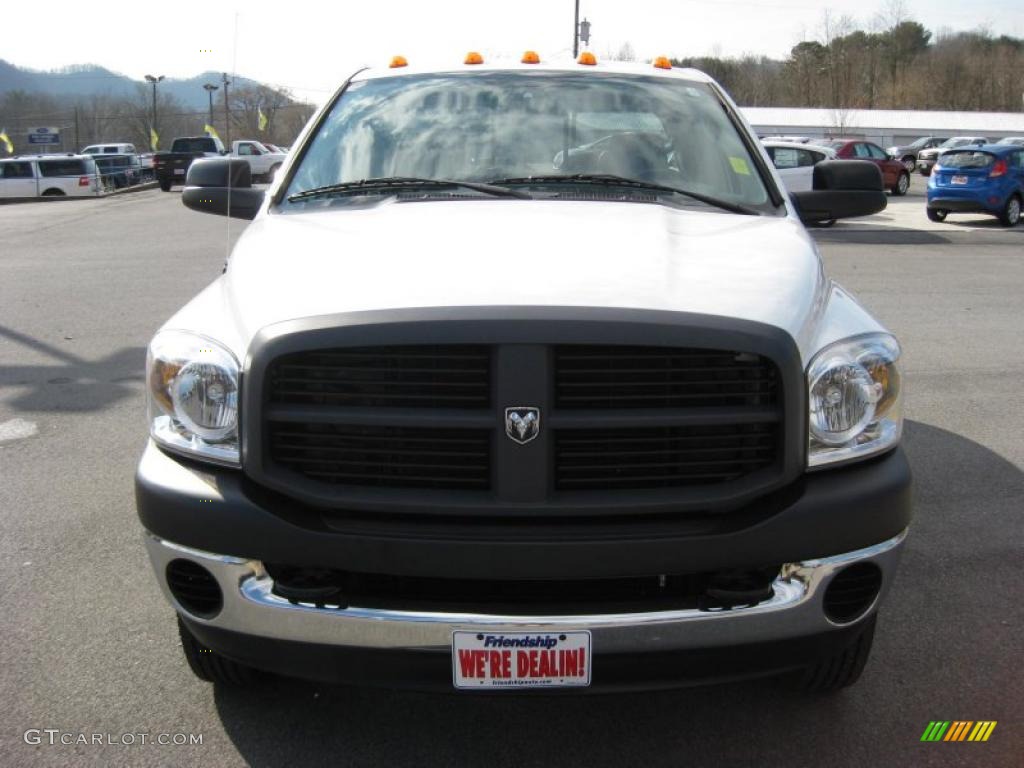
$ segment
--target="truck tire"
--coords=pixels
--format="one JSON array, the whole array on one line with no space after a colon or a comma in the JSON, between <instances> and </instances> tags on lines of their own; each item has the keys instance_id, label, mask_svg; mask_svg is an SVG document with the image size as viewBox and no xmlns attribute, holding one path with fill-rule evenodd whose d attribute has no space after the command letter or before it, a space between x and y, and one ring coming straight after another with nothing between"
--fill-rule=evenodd
<instances>
[{"instance_id":1,"label":"truck tire","mask_svg":"<svg viewBox=\"0 0 1024 768\"><path fill-rule=\"evenodd\" d=\"M159 182L160 189L165 192L170 192L172 184L170 180L165 180L161 179Z\"/></svg>"},{"instance_id":2,"label":"truck tire","mask_svg":"<svg viewBox=\"0 0 1024 768\"><path fill-rule=\"evenodd\" d=\"M902 158L902 162L904 166L908 173L913 172L916 166L916 158L912 155L907 155Z\"/></svg>"},{"instance_id":3,"label":"truck tire","mask_svg":"<svg viewBox=\"0 0 1024 768\"><path fill-rule=\"evenodd\" d=\"M865 621L863 629L845 649L829 657L821 659L805 669L797 681L797 685L802 691L810 693L834 693L857 682L866 664L872 648L877 616L876 614Z\"/></svg>"},{"instance_id":4,"label":"truck tire","mask_svg":"<svg viewBox=\"0 0 1024 768\"><path fill-rule=\"evenodd\" d=\"M188 665L198 679L216 684L235 686L247 686L255 680L256 675L253 669L237 663L218 654L201 643L189 630L179 615L177 621L183 651Z\"/></svg>"}]
</instances>

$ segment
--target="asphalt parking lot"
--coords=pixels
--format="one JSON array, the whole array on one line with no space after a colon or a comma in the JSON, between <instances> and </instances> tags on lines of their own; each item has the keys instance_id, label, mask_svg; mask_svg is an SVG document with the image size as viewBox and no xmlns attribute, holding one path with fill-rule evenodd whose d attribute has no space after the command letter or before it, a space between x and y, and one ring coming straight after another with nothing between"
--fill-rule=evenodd
<instances>
[{"instance_id":1,"label":"asphalt parking lot","mask_svg":"<svg viewBox=\"0 0 1024 768\"><path fill-rule=\"evenodd\" d=\"M144 347L161 322L220 273L227 247L245 224L185 210L176 195L154 191L77 203L0 205L0 612L0 692L6 713L0 733L0 765L308 765L867 766L1012 766L1024 756L1024 514L1024 411L1019 402L1024 374L1024 226L1005 232L993 218L962 216L932 225L923 214L924 179L915 175L911 193L874 218L815 231L829 270L901 338L905 351L908 453L916 476L916 518L895 586L882 614L872 658L859 684L831 698L810 698L765 681L660 693L577 697L473 697L322 686L274 679L248 691L215 689L192 678L181 657L172 616L149 569L133 504L132 471L145 440L143 381ZM77 733L202 733L201 746L29 745L22 736L28 728ZM998 720L988 743L920 743L929 720Z\"/></svg>"}]
</instances>

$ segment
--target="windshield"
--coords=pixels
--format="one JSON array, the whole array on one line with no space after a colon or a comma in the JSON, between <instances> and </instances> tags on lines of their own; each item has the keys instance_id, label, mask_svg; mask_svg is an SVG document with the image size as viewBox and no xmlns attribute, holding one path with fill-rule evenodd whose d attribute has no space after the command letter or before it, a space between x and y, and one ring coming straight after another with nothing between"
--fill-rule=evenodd
<instances>
[{"instance_id":1,"label":"windshield","mask_svg":"<svg viewBox=\"0 0 1024 768\"><path fill-rule=\"evenodd\" d=\"M923 137L916 140L909 145L909 148L914 149L918 149L923 147L931 141L931 137Z\"/></svg>"},{"instance_id":2,"label":"windshield","mask_svg":"<svg viewBox=\"0 0 1024 768\"><path fill-rule=\"evenodd\" d=\"M994 160L993 156L983 152L969 151L957 151L945 153L941 157L939 163L943 168L954 168L967 169L971 168L982 169L987 168L993 164Z\"/></svg>"},{"instance_id":3,"label":"windshield","mask_svg":"<svg viewBox=\"0 0 1024 768\"><path fill-rule=\"evenodd\" d=\"M287 188L286 197L322 187L370 179L401 177L486 182L550 175L607 174L692 191L745 206L768 206L770 199L753 160L718 98L706 84L676 79L605 74L492 72L468 74L447 73L374 79L352 83L324 120Z\"/></svg>"}]
</instances>

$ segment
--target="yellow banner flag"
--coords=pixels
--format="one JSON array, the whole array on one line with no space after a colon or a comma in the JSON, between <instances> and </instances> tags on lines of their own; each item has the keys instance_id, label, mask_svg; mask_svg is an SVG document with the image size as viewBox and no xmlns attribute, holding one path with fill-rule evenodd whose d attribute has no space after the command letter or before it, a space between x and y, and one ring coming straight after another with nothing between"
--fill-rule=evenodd
<instances>
[{"instance_id":1,"label":"yellow banner flag","mask_svg":"<svg viewBox=\"0 0 1024 768\"><path fill-rule=\"evenodd\" d=\"M13 154L14 150L13 145L7 133L5 128L0 131L0 140L4 145L6 149L9 154Z\"/></svg>"},{"instance_id":2,"label":"yellow banner flag","mask_svg":"<svg viewBox=\"0 0 1024 768\"><path fill-rule=\"evenodd\" d=\"M268 122L267 118L258 105L258 128L261 132L265 130Z\"/></svg>"},{"instance_id":3,"label":"yellow banner flag","mask_svg":"<svg viewBox=\"0 0 1024 768\"><path fill-rule=\"evenodd\" d=\"M157 133L154 128L150 128L150 138L151 150L155 152L158 148L159 137Z\"/></svg>"},{"instance_id":4,"label":"yellow banner flag","mask_svg":"<svg viewBox=\"0 0 1024 768\"><path fill-rule=\"evenodd\" d=\"M208 124L204 124L204 131L211 137L215 139L220 140L219 135L214 127Z\"/></svg>"}]
</instances>

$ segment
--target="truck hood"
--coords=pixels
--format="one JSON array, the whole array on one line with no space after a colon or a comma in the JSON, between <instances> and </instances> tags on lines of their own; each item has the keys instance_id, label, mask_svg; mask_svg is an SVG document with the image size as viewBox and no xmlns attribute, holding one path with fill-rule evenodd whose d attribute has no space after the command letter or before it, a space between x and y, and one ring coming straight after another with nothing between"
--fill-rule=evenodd
<instances>
[{"instance_id":1,"label":"truck hood","mask_svg":"<svg viewBox=\"0 0 1024 768\"><path fill-rule=\"evenodd\" d=\"M342 208L304 213L264 213L256 218L239 239L220 287L233 327L231 334L243 353L254 335L266 325L297 318L365 310L451 306L577 306L633 308L704 313L758 321L785 329L803 349L825 302L828 285L814 244L800 223L791 218L742 215L641 203L495 200L385 202L370 208Z\"/></svg>"}]
</instances>

